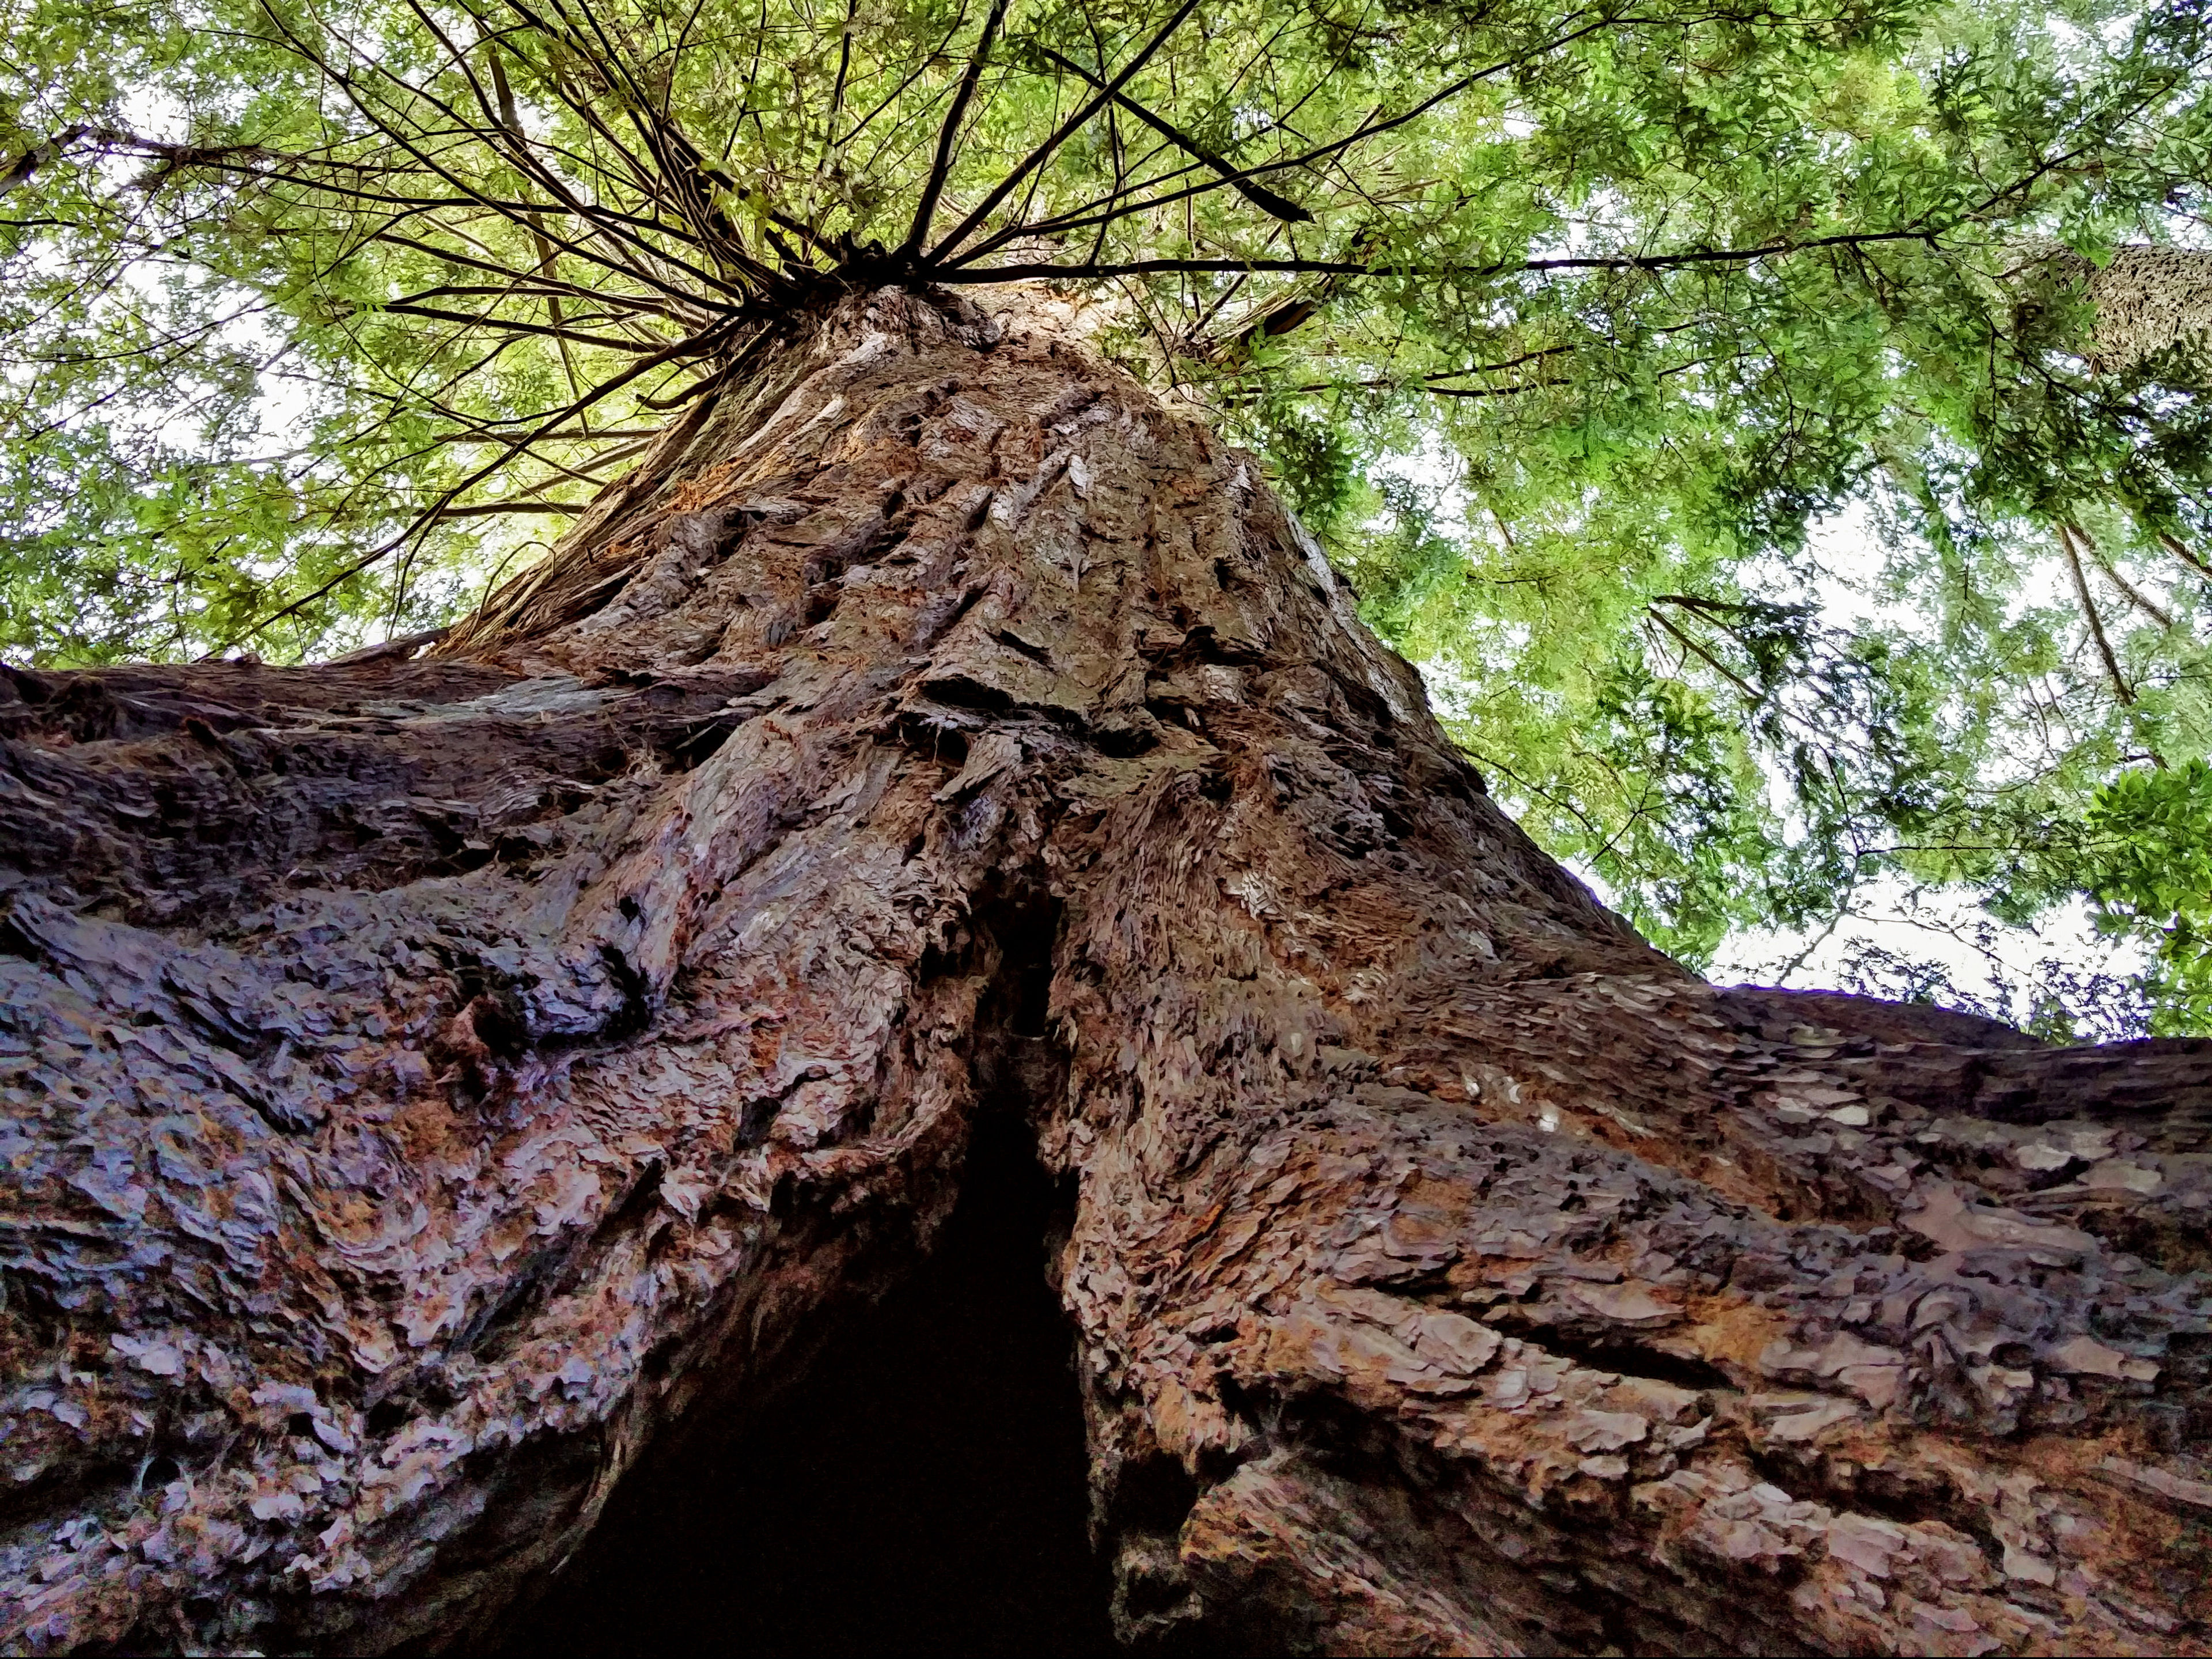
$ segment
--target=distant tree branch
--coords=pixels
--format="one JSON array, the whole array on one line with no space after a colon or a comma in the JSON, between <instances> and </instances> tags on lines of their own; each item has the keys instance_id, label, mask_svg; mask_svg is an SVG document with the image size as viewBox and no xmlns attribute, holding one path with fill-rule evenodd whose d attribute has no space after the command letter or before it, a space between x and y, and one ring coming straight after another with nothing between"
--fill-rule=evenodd
<instances>
[{"instance_id":1,"label":"distant tree branch","mask_svg":"<svg viewBox=\"0 0 2212 1659\"><path fill-rule=\"evenodd\" d=\"M1349 134L1295 155L1255 165L1168 195L1116 204L1109 198L1103 213L1097 218L1085 217L1089 207L1075 209L1073 215L1011 227L972 252L962 264L986 255L995 247L1024 236L1072 230L1153 210L1225 187L1240 187L1262 174L1313 166L1364 141L1407 124L1479 83L1604 28L1638 19L1602 16L1598 20L1458 78L1413 106L1390 117L1370 119ZM938 252L947 252L956 243L950 238ZM1117 93L1124 75L1113 86ZM980 223L980 214L970 218Z\"/></svg>"},{"instance_id":2,"label":"distant tree branch","mask_svg":"<svg viewBox=\"0 0 2212 1659\"><path fill-rule=\"evenodd\" d=\"M1114 79L1036 146L927 257L925 264L934 269L988 218L1030 173L1048 161L1071 137L1099 112L1143 67L1196 8L1200 0L1183 0L1183 3L1115 76ZM921 240L909 237L908 253L920 251ZM926 233L927 227L917 216L918 228Z\"/></svg>"},{"instance_id":3,"label":"distant tree branch","mask_svg":"<svg viewBox=\"0 0 2212 1659\"><path fill-rule=\"evenodd\" d=\"M1254 181L1245 173L1209 150L1159 116L1118 91L1109 93L1114 104L1134 115L1165 139L1208 167L1246 199L1273 216L1287 222L1310 222L1314 216L1309 210ZM1077 63L1042 45L1036 49L1052 63L1103 89L1108 84Z\"/></svg>"},{"instance_id":4,"label":"distant tree branch","mask_svg":"<svg viewBox=\"0 0 2212 1659\"><path fill-rule=\"evenodd\" d=\"M582 514L589 504L528 501L516 501L446 506L434 510L424 515L434 520L514 514L546 514L574 516Z\"/></svg>"},{"instance_id":5,"label":"distant tree branch","mask_svg":"<svg viewBox=\"0 0 2212 1659\"><path fill-rule=\"evenodd\" d=\"M2172 615L2142 592L2123 575L2096 541L2077 526L2075 533L2081 545L2088 550L2100 571L2124 599L2162 629L2172 629L2175 623Z\"/></svg>"},{"instance_id":6,"label":"distant tree branch","mask_svg":"<svg viewBox=\"0 0 2212 1659\"><path fill-rule=\"evenodd\" d=\"M447 321L469 327L532 334L565 342L629 353L656 353L663 349L663 343L644 343L530 322L491 313L475 315L402 301L359 308L358 315L386 313L414 316L437 321Z\"/></svg>"},{"instance_id":7,"label":"distant tree branch","mask_svg":"<svg viewBox=\"0 0 2212 1659\"><path fill-rule=\"evenodd\" d=\"M2170 553L2200 574L2212 578L2212 565L2174 536L2160 532L2157 538L2161 545Z\"/></svg>"},{"instance_id":8,"label":"distant tree branch","mask_svg":"<svg viewBox=\"0 0 2212 1659\"><path fill-rule=\"evenodd\" d=\"M933 164L918 201L912 225L901 251L909 258L920 253L927 240L937 206L950 173L958 131L982 71L992 41L1006 10L1007 0L994 0L940 131Z\"/></svg>"},{"instance_id":9,"label":"distant tree branch","mask_svg":"<svg viewBox=\"0 0 2212 1659\"><path fill-rule=\"evenodd\" d=\"M2075 538L2086 539L2080 529L2063 522L2057 526L2057 537L2081 611L2118 700L2124 706L2131 706L2136 701L2135 692L2126 681L2108 639L2083 572Z\"/></svg>"},{"instance_id":10,"label":"distant tree branch","mask_svg":"<svg viewBox=\"0 0 2212 1659\"><path fill-rule=\"evenodd\" d=\"M1696 640L1656 608L1655 600L1654 607L1647 607L1647 614L1686 648L1693 653L1736 687L1747 701L1755 706L1765 701L1761 694L1723 664L1703 644Z\"/></svg>"},{"instance_id":11,"label":"distant tree branch","mask_svg":"<svg viewBox=\"0 0 2212 1659\"><path fill-rule=\"evenodd\" d=\"M1498 263L1486 265L1421 264L1299 258L1154 258L1083 264L1028 263L975 268L957 267L929 271L930 281L969 284L1031 280L1080 280L1175 273L1242 274L1260 272L1348 276L1484 277L1570 270L1662 270L1716 264L1741 264L1828 248L1910 241L1933 242L1937 234L1924 227L1771 242L1745 248L1699 249L1659 254L1567 257Z\"/></svg>"},{"instance_id":12,"label":"distant tree branch","mask_svg":"<svg viewBox=\"0 0 2212 1659\"><path fill-rule=\"evenodd\" d=\"M415 516L404 530L368 550L310 592L259 617L232 635L221 648L227 649L287 617L297 613L405 544L422 535L460 496L513 461L517 454L654 368L685 356L710 354L726 343L734 321L719 325L703 336L678 342L650 357L643 358L555 412L535 430L510 447L510 453L494 459L442 492L437 501Z\"/></svg>"}]
</instances>

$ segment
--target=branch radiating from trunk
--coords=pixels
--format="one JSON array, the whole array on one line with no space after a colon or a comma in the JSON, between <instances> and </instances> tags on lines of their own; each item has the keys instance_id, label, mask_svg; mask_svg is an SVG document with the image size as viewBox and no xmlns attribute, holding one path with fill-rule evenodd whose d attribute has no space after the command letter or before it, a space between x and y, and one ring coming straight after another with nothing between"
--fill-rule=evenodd
<instances>
[{"instance_id":1,"label":"branch radiating from trunk","mask_svg":"<svg viewBox=\"0 0 2212 1659\"><path fill-rule=\"evenodd\" d=\"M2206 1279L2212 1052L2193 1042L2051 1049L1987 1021L1843 997L1711 987L1650 950L1507 820L1253 463L1035 321L991 318L954 297L884 292L779 325L582 516L558 550L424 657L7 675L0 758L0 1086L8 1091L0 1645L356 1650L468 1645L575 1550L622 1475L674 1434L729 1428L931 1244L981 1112L1019 1112L1077 1198L1052 1273L1071 1318L1090 1431L1095 1523L1132 1640L1336 1652L2194 1652L2206 1638Z\"/></svg>"}]
</instances>

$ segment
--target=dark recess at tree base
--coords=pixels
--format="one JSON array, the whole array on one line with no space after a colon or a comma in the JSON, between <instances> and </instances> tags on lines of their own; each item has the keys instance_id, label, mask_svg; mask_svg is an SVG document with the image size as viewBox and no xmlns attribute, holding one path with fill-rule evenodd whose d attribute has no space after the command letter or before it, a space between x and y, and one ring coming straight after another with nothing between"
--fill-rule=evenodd
<instances>
[{"instance_id":1,"label":"dark recess at tree base","mask_svg":"<svg viewBox=\"0 0 2212 1659\"><path fill-rule=\"evenodd\" d=\"M996 1115L980 1123L958 1207L930 1261L831 1342L803 1377L742 1431L708 1446L712 1425L673 1455L652 1460L616 1492L593 1538L544 1598L510 1632L499 1659L552 1654L1030 1655L1060 1659L1116 1653L1107 1617L1110 1576L1089 1544L1082 1404L1072 1369L1074 1334L1044 1276L1045 1239L1054 1197L1018 1121Z\"/></svg>"}]
</instances>

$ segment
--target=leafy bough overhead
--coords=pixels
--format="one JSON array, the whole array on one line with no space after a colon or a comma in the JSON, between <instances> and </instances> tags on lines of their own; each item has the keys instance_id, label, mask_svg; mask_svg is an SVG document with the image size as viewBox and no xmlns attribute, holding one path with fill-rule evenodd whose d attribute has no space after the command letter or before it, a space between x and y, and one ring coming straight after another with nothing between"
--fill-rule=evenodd
<instances>
[{"instance_id":1,"label":"leafy bough overhead","mask_svg":"<svg viewBox=\"0 0 2212 1659\"><path fill-rule=\"evenodd\" d=\"M987 4L491 0L320 8L285 0L192 0L113 13L47 0L0 0L13 54L0 76L4 647L53 663L240 649L285 659L436 629L562 531L664 428L761 364L776 336L857 288L1042 283L1085 304L1098 345L1264 453L1395 641L1427 662L1468 742L1551 848L1601 876L1640 927L1694 963L1745 927L1833 927L1879 882L1966 883L2015 921L2084 894L2156 957L2149 977L2113 997L2023 998L2045 1024L2203 1024L2197 936L2128 898L2134 854L2084 824L2156 822L2185 860L2207 844L2178 772L2203 753L2209 438L2202 405L2206 24L2196 8L1607 0L1568 10L1515 0ZM1866 616L1835 620L1820 521L1849 507L1885 550ZM2130 815L2123 788L2179 791L2175 812Z\"/></svg>"}]
</instances>

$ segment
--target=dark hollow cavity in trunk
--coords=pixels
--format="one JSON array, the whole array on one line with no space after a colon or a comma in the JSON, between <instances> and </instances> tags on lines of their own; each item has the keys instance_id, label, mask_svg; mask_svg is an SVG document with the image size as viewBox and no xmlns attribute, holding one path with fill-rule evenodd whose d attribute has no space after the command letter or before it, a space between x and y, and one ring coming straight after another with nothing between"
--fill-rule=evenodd
<instances>
[{"instance_id":1,"label":"dark hollow cavity in trunk","mask_svg":"<svg viewBox=\"0 0 2212 1659\"><path fill-rule=\"evenodd\" d=\"M1066 1219L1020 1121L1009 1111L984 1116L969 1152L959 1203L933 1256L875 1307L859 1310L806 1373L741 1434L713 1446L704 1431L671 1455L653 1459L617 1489L591 1541L496 1652L506 1659L546 1654L999 1655L1080 1659L1116 1652L1109 1620L1109 1572L1089 1542L1082 1403L1073 1370L1074 1334L1046 1276L1046 1238Z\"/></svg>"}]
</instances>

